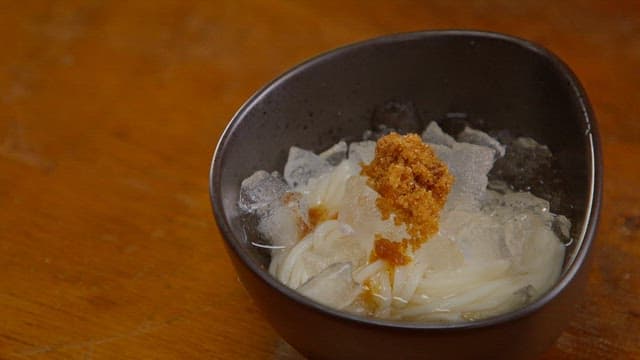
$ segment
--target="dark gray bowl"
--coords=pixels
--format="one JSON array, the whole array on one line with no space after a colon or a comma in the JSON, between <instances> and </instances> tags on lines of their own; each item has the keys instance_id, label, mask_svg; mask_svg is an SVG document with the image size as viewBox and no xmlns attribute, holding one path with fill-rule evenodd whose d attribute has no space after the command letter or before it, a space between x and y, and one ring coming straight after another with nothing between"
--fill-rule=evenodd
<instances>
[{"instance_id":1,"label":"dark gray bowl","mask_svg":"<svg viewBox=\"0 0 640 360\"><path fill-rule=\"evenodd\" d=\"M210 176L210 193L216 220L238 275L254 301L281 336L301 353L312 358L340 359L417 358L524 358L537 356L553 343L573 313L585 286L587 256L596 231L601 201L602 167L596 123L585 92L572 72L553 54L527 41L499 34L471 31L432 31L388 36L347 46L322 55L292 69L259 91L236 114L221 137L214 156ZM422 120L446 120L448 113L466 113L483 129L507 129L513 133L532 137L550 148L558 160L558 176L569 190L563 203L570 212L574 233L560 280L548 293L526 307L504 315L474 322L448 325L398 322L363 318L322 306L300 295L277 281L267 272L268 258L246 238L236 203L241 180L259 169L282 170L289 147L294 145L319 151L344 138L357 138L369 127L373 108L392 98L413 100Z\"/></svg>"}]
</instances>

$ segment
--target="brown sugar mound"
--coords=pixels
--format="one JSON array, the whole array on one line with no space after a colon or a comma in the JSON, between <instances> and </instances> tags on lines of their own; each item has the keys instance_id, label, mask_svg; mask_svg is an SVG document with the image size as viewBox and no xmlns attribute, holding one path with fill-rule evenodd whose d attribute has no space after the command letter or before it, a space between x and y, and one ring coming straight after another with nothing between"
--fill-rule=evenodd
<instances>
[{"instance_id":1,"label":"brown sugar mound","mask_svg":"<svg viewBox=\"0 0 640 360\"><path fill-rule=\"evenodd\" d=\"M394 221L397 225L405 224L411 238L403 240L405 249L408 241L414 251L431 236L438 231L440 212L444 206L454 180L447 167L435 154L429 146L422 142L421 138L417 134L402 135L392 133L379 139L376 147L374 160L368 165L364 165L361 174L368 177L368 185L379 193L376 203L384 219L388 219L392 213L395 217ZM380 245L382 238L377 238L372 257L385 259L391 263L397 262L398 255L394 254L391 259L386 259L383 255L388 253L389 244ZM380 255L376 252L378 248L382 250Z\"/></svg>"}]
</instances>

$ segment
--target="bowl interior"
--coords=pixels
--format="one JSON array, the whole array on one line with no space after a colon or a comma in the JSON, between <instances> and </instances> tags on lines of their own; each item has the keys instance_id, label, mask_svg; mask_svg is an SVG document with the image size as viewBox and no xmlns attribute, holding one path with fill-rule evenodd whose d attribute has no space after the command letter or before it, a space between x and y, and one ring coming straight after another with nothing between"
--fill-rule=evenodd
<instances>
[{"instance_id":1,"label":"bowl interior","mask_svg":"<svg viewBox=\"0 0 640 360\"><path fill-rule=\"evenodd\" d=\"M266 272L269 260L265 252L250 244L256 235L241 221L237 204L240 182L258 169L282 171L290 147L294 145L317 151L324 150L341 139L358 139L369 127L374 108L391 99L412 101L424 126L433 119L447 124L452 114L467 114L469 123L483 130L509 130L512 134L531 137L550 148L557 161L558 175L566 185L567 192L562 211L572 222L572 242L568 249L564 266L565 274L578 258L592 220L596 165L599 161L594 126L589 105L578 82L567 68L551 54L527 42L495 34L459 31L405 34L377 39L333 51L298 66L261 90L239 111L223 135L215 155L212 171L212 197L217 220L225 238L251 268Z\"/></svg>"}]
</instances>

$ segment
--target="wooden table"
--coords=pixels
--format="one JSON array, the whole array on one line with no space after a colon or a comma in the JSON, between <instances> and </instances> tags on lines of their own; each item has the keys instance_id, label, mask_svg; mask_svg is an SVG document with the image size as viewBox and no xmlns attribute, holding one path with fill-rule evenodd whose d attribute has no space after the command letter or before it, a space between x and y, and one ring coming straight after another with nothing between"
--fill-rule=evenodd
<instances>
[{"instance_id":1,"label":"wooden table","mask_svg":"<svg viewBox=\"0 0 640 360\"><path fill-rule=\"evenodd\" d=\"M208 167L217 138L236 109L260 86L294 64L320 52L355 41L393 32L439 28L474 28L504 32L528 38L547 46L569 63L585 85L598 116L604 148L606 179L602 219L586 298L574 320L545 358L640 358L640 50L640 1L474 1L463 4L451 1L413 2L283 1L78 1L3 1L0 5L0 320L0 358L104 359L109 358L300 358L265 322L237 281L211 215L208 193Z\"/></svg>"}]
</instances>

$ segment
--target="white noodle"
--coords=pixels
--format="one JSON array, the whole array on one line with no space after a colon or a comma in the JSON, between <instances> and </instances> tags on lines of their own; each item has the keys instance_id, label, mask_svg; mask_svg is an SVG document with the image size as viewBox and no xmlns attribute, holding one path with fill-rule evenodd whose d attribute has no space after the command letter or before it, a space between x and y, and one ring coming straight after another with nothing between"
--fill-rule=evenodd
<instances>
[{"instance_id":1,"label":"white noodle","mask_svg":"<svg viewBox=\"0 0 640 360\"><path fill-rule=\"evenodd\" d=\"M283 263L279 268L278 278L283 282L287 283L293 269L295 263L304 251L306 251L312 244L313 236L307 236L301 241L296 244L291 250L286 257Z\"/></svg>"}]
</instances>

